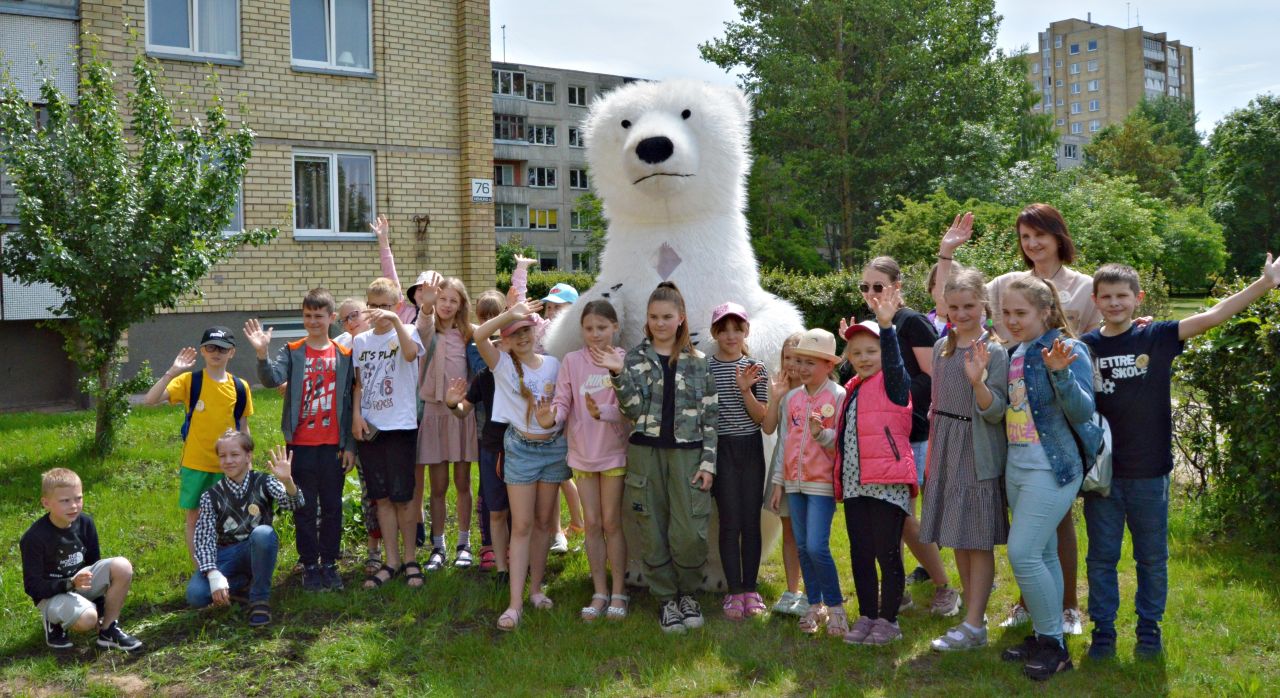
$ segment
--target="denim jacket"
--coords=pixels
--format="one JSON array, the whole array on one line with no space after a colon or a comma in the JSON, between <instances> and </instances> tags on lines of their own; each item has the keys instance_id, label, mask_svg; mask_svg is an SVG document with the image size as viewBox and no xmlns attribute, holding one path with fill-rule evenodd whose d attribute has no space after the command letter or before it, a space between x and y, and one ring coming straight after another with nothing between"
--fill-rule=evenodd
<instances>
[{"instance_id":1,"label":"denim jacket","mask_svg":"<svg viewBox=\"0 0 1280 698\"><path fill-rule=\"evenodd\" d=\"M1051 349L1054 341L1060 334L1059 329L1053 329L1031 342L1024 356L1024 378L1027 389L1027 399L1037 432L1059 486L1064 486L1083 474L1082 453L1071 431L1078 435L1088 453L1096 453L1102 439L1101 429L1090 421L1095 411L1092 365L1088 351L1082 343L1067 338L1067 344L1076 358L1065 370L1048 372L1040 349Z\"/></svg>"}]
</instances>

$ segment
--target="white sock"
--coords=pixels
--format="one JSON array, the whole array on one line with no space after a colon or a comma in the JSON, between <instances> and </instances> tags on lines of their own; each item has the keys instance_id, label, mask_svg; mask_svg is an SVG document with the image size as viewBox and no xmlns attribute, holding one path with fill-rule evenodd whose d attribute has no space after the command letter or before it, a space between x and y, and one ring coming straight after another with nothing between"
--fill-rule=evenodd
<instances>
[{"instance_id":1,"label":"white sock","mask_svg":"<svg viewBox=\"0 0 1280 698\"><path fill-rule=\"evenodd\" d=\"M470 546L470 530L459 531L457 544L460 546Z\"/></svg>"},{"instance_id":2,"label":"white sock","mask_svg":"<svg viewBox=\"0 0 1280 698\"><path fill-rule=\"evenodd\" d=\"M446 544L445 541L445 537L443 534L438 536L432 536L432 543L434 548L444 549Z\"/></svg>"},{"instance_id":3,"label":"white sock","mask_svg":"<svg viewBox=\"0 0 1280 698\"><path fill-rule=\"evenodd\" d=\"M975 633L981 633L986 628L975 626L970 624L966 621L964 621L963 624L966 628Z\"/></svg>"}]
</instances>

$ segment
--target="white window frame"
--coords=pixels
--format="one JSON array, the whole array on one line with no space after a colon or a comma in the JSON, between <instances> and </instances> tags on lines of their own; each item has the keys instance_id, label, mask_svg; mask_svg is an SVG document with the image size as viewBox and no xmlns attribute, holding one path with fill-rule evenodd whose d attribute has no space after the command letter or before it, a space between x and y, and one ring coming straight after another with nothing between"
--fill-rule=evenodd
<instances>
[{"instance_id":1,"label":"white window frame","mask_svg":"<svg viewBox=\"0 0 1280 698\"><path fill-rule=\"evenodd\" d=\"M1061 79L1057 79L1055 83L1056 87L1061 87L1064 85L1064 81Z\"/></svg>"},{"instance_id":2,"label":"white window frame","mask_svg":"<svg viewBox=\"0 0 1280 698\"><path fill-rule=\"evenodd\" d=\"M223 229L224 236L229 236L241 233L245 229L243 199L244 201L244 186L242 180L238 185L235 206L235 214L228 227ZM240 218L241 228L234 228L235 218Z\"/></svg>"},{"instance_id":3,"label":"white window frame","mask_svg":"<svg viewBox=\"0 0 1280 698\"><path fill-rule=\"evenodd\" d=\"M1074 115L1082 113L1082 108L1080 102L1070 102L1070 114Z\"/></svg>"},{"instance_id":4,"label":"white window frame","mask_svg":"<svg viewBox=\"0 0 1280 698\"><path fill-rule=\"evenodd\" d=\"M289 28L291 65L295 67L317 69L329 72L336 72L360 75L371 75L374 71L374 45L372 7L373 0L366 0L366 25L368 29L368 36L367 40L369 49L368 68L363 68L348 66L342 66L337 63L336 36L333 20L336 14L335 0L325 0L327 6L326 11L326 51L329 57L329 61L317 61L294 58L292 47L293 41L293 34L291 21Z\"/></svg>"},{"instance_id":5,"label":"white window frame","mask_svg":"<svg viewBox=\"0 0 1280 698\"><path fill-rule=\"evenodd\" d=\"M1063 41L1063 35L1055 35L1054 40L1054 48L1061 48Z\"/></svg>"},{"instance_id":6,"label":"white window frame","mask_svg":"<svg viewBox=\"0 0 1280 698\"><path fill-rule=\"evenodd\" d=\"M586 86L578 85L568 85L567 102L570 106L575 106L584 107L588 106L588 95ZM581 95L581 99L575 99L575 95Z\"/></svg>"},{"instance_id":7,"label":"white window frame","mask_svg":"<svg viewBox=\"0 0 1280 698\"><path fill-rule=\"evenodd\" d=\"M1080 74L1081 70L1080 64L1079 62L1075 62L1070 64L1069 73L1071 75L1076 75Z\"/></svg>"},{"instance_id":8,"label":"white window frame","mask_svg":"<svg viewBox=\"0 0 1280 698\"><path fill-rule=\"evenodd\" d=\"M554 271L559 270L559 266L560 260L558 251L540 251L538 253L539 266L541 271Z\"/></svg>"},{"instance_id":9,"label":"white window frame","mask_svg":"<svg viewBox=\"0 0 1280 698\"><path fill-rule=\"evenodd\" d=\"M326 229L297 229L297 212L293 216L293 236L296 240L319 241L375 240L377 236L371 231L338 231L336 227L339 219L337 161L340 156L368 157L370 161L371 186L370 197L370 221L377 218L377 170L376 153L372 151L346 150L332 150L296 148L291 153L291 205L297 202L296 160L299 156L308 157L327 157L329 161L329 209L333 227Z\"/></svg>"},{"instance_id":10,"label":"white window frame","mask_svg":"<svg viewBox=\"0 0 1280 698\"><path fill-rule=\"evenodd\" d=\"M528 205L516 203L495 203L495 227L498 229L507 229L511 230L518 229L523 230L528 228ZM512 215L514 225L506 226L497 224L499 214L505 210L509 210L514 214ZM521 216L521 209L523 209L523 213Z\"/></svg>"},{"instance_id":11,"label":"white window frame","mask_svg":"<svg viewBox=\"0 0 1280 698\"><path fill-rule=\"evenodd\" d=\"M190 46L186 48L152 43L150 36L152 0L145 0L144 16L146 21L145 44L148 53L209 58L238 61L242 54L241 5L240 0L235 1L236 46L234 54L224 54L201 51L194 46L199 35L199 15L197 6L203 0L187 0L188 6L188 35Z\"/></svg>"},{"instance_id":12,"label":"white window frame","mask_svg":"<svg viewBox=\"0 0 1280 698\"><path fill-rule=\"evenodd\" d=\"M572 271L590 272L591 268L592 255L587 251L583 250L571 251L571 259L570 266ZM574 263L575 259L582 263Z\"/></svg>"},{"instance_id":13,"label":"white window frame","mask_svg":"<svg viewBox=\"0 0 1280 698\"><path fill-rule=\"evenodd\" d=\"M555 125L551 124L534 124L526 122L526 141L528 144L548 147L553 147L556 145L555 138Z\"/></svg>"},{"instance_id":14,"label":"white window frame","mask_svg":"<svg viewBox=\"0 0 1280 698\"><path fill-rule=\"evenodd\" d=\"M551 231L559 231L559 209L554 207L544 208L531 208L528 209L528 224L530 230ZM536 221L538 212L547 213L546 220L547 222L543 225L539 225ZM555 222L551 222L552 213L554 214Z\"/></svg>"},{"instance_id":15,"label":"white window frame","mask_svg":"<svg viewBox=\"0 0 1280 698\"><path fill-rule=\"evenodd\" d=\"M578 127L568 127L568 135L567 137L568 147L573 148L584 148L584 140L582 134L582 130Z\"/></svg>"},{"instance_id":16,"label":"white window frame","mask_svg":"<svg viewBox=\"0 0 1280 698\"><path fill-rule=\"evenodd\" d=\"M1100 90L1100 80L1096 79L1088 81L1087 88L1089 92L1096 92Z\"/></svg>"},{"instance_id":17,"label":"white window frame","mask_svg":"<svg viewBox=\"0 0 1280 698\"><path fill-rule=\"evenodd\" d=\"M1081 85L1077 82L1073 82L1070 86L1070 94L1076 95L1081 93Z\"/></svg>"},{"instance_id":18,"label":"white window frame","mask_svg":"<svg viewBox=\"0 0 1280 698\"><path fill-rule=\"evenodd\" d=\"M1056 125L1061 126L1065 126L1066 122L1065 118L1058 118L1056 121Z\"/></svg>"},{"instance_id":19,"label":"white window frame","mask_svg":"<svg viewBox=\"0 0 1280 698\"><path fill-rule=\"evenodd\" d=\"M1100 111L1100 100L1095 99L1089 101L1089 112L1095 112Z\"/></svg>"},{"instance_id":20,"label":"white window frame","mask_svg":"<svg viewBox=\"0 0 1280 698\"><path fill-rule=\"evenodd\" d=\"M526 75L525 84L525 98L529 101L536 103L555 104L555 91L556 83L543 80L529 80ZM540 89L542 93L542 99L536 98Z\"/></svg>"},{"instance_id":21,"label":"white window frame","mask_svg":"<svg viewBox=\"0 0 1280 698\"><path fill-rule=\"evenodd\" d=\"M515 186L516 181L515 174L515 165L510 163L495 163L494 167L495 169L494 175L495 185L500 186Z\"/></svg>"},{"instance_id":22,"label":"white window frame","mask_svg":"<svg viewBox=\"0 0 1280 698\"><path fill-rule=\"evenodd\" d=\"M1058 97L1056 101L1056 106L1060 107L1064 106L1064 98L1062 97Z\"/></svg>"},{"instance_id":23,"label":"white window frame","mask_svg":"<svg viewBox=\"0 0 1280 698\"><path fill-rule=\"evenodd\" d=\"M1089 129L1090 132L1098 132L1101 128L1101 123L1099 119L1090 120Z\"/></svg>"},{"instance_id":24,"label":"white window frame","mask_svg":"<svg viewBox=\"0 0 1280 698\"><path fill-rule=\"evenodd\" d=\"M1080 46L1077 42L1073 44L1070 44L1069 49L1069 55L1078 55L1080 52Z\"/></svg>"},{"instance_id":25,"label":"white window frame","mask_svg":"<svg viewBox=\"0 0 1280 698\"><path fill-rule=\"evenodd\" d=\"M1083 124L1080 122L1073 122L1070 126L1070 132L1073 134L1079 134L1083 133Z\"/></svg>"},{"instance_id":26,"label":"white window frame","mask_svg":"<svg viewBox=\"0 0 1280 698\"><path fill-rule=\"evenodd\" d=\"M491 71L491 78L496 76L500 79L494 82L501 84L501 74L507 74L509 77L509 83L512 87L511 92L504 92L497 90L493 90L491 94L523 98L525 95L525 87L527 80L526 74L522 71L518 71L494 68ZM516 76L519 76L521 86L518 92L515 87L515 82Z\"/></svg>"},{"instance_id":27,"label":"white window frame","mask_svg":"<svg viewBox=\"0 0 1280 698\"><path fill-rule=\"evenodd\" d=\"M1062 68L1064 64L1064 62L1062 58L1057 58L1055 61L1055 68Z\"/></svg>"},{"instance_id":28,"label":"white window frame","mask_svg":"<svg viewBox=\"0 0 1280 698\"><path fill-rule=\"evenodd\" d=\"M573 168L569 170L569 188L575 190L585 190L589 188L589 180L586 168ZM575 184L575 179L578 182Z\"/></svg>"},{"instance_id":29,"label":"white window frame","mask_svg":"<svg viewBox=\"0 0 1280 698\"><path fill-rule=\"evenodd\" d=\"M1040 70L1040 66L1039 62L1033 62L1031 65L1031 73L1034 75L1038 75Z\"/></svg>"},{"instance_id":30,"label":"white window frame","mask_svg":"<svg viewBox=\"0 0 1280 698\"><path fill-rule=\"evenodd\" d=\"M1088 40L1086 47L1087 52L1094 52L1098 51L1099 45L1099 39Z\"/></svg>"},{"instance_id":31,"label":"white window frame","mask_svg":"<svg viewBox=\"0 0 1280 698\"><path fill-rule=\"evenodd\" d=\"M1087 72L1097 72L1099 69L1099 64L1098 59L1092 59L1087 62Z\"/></svg>"},{"instance_id":32,"label":"white window frame","mask_svg":"<svg viewBox=\"0 0 1280 698\"><path fill-rule=\"evenodd\" d=\"M557 168L553 166L529 166L527 169L527 178L526 183L528 187L542 189L554 189L558 188L558 175Z\"/></svg>"},{"instance_id":33,"label":"white window frame","mask_svg":"<svg viewBox=\"0 0 1280 698\"><path fill-rule=\"evenodd\" d=\"M1078 159L1078 146L1074 144L1064 144L1063 149L1063 158L1073 160Z\"/></svg>"},{"instance_id":34,"label":"white window frame","mask_svg":"<svg viewBox=\"0 0 1280 698\"><path fill-rule=\"evenodd\" d=\"M570 214L570 229L574 232L588 232L589 230L583 223L583 216L581 211L577 209L571 209Z\"/></svg>"}]
</instances>

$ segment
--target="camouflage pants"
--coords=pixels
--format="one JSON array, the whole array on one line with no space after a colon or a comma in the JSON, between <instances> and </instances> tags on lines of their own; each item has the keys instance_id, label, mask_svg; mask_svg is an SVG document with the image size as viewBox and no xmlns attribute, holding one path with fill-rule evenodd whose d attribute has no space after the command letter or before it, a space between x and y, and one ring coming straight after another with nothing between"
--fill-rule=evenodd
<instances>
[{"instance_id":1,"label":"camouflage pants","mask_svg":"<svg viewBox=\"0 0 1280 698\"><path fill-rule=\"evenodd\" d=\"M701 585L708 554L707 531L712 499L710 491L702 491L691 483L698 470L702 449L662 449L645 446L629 445L623 507L634 518L642 534L641 557L651 592L658 600L669 600L681 594L694 594Z\"/></svg>"}]
</instances>

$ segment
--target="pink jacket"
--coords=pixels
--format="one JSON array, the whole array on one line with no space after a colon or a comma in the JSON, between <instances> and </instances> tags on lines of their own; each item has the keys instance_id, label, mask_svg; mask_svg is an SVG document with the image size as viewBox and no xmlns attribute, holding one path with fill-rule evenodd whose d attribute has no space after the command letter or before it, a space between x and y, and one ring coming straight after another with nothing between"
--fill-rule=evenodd
<instances>
[{"instance_id":1,"label":"pink jacket","mask_svg":"<svg viewBox=\"0 0 1280 698\"><path fill-rule=\"evenodd\" d=\"M380 249L380 263L383 276L393 281L399 288L400 284L392 252L387 246ZM407 299L402 290L401 297L397 304L395 311L404 323L413 323L418 314L417 308Z\"/></svg>"},{"instance_id":2,"label":"pink jacket","mask_svg":"<svg viewBox=\"0 0 1280 698\"><path fill-rule=\"evenodd\" d=\"M831 468L835 454L833 450L835 439L836 410L843 400L844 392L835 382L828 380L811 396L803 385L789 392L781 405L782 427L786 430L783 439L783 466L774 475L774 483L783 485L786 492L828 496L832 495ZM822 430L816 439L810 434L809 417L815 412L822 416Z\"/></svg>"},{"instance_id":3,"label":"pink jacket","mask_svg":"<svg viewBox=\"0 0 1280 698\"><path fill-rule=\"evenodd\" d=\"M563 425L568 438L568 463L573 469L589 472L599 472L625 466L630 424L621 414L608 370L594 365L586 348L567 354L561 363L552 404L558 425ZM589 393L598 406L601 415L599 420L592 418L586 407L584 396ZM614 348L620 358L626 354L621 348Z\"/></svg>"},{"instance_id":4,"label":"pink jacket","mask_svg":"<svg viewBox=\"0 0 1280 698\"><path fill-rule=\"evenodd\" d=\"M846 384L846 394L840 408L837 435L843 435L846 423L845 418L851 396L857 394L856 428L859 459L860 479L861 484L910 484L913 497L917 489L917 473L909 438L912 425L912 410L909 398L907 406L899 406L891 401L886 391L884 373L881 371L864 380L856 376ZM843 499L842 484L843 438L838 438L833 473L836 500Z\"/></svg>"}]
</instances>

